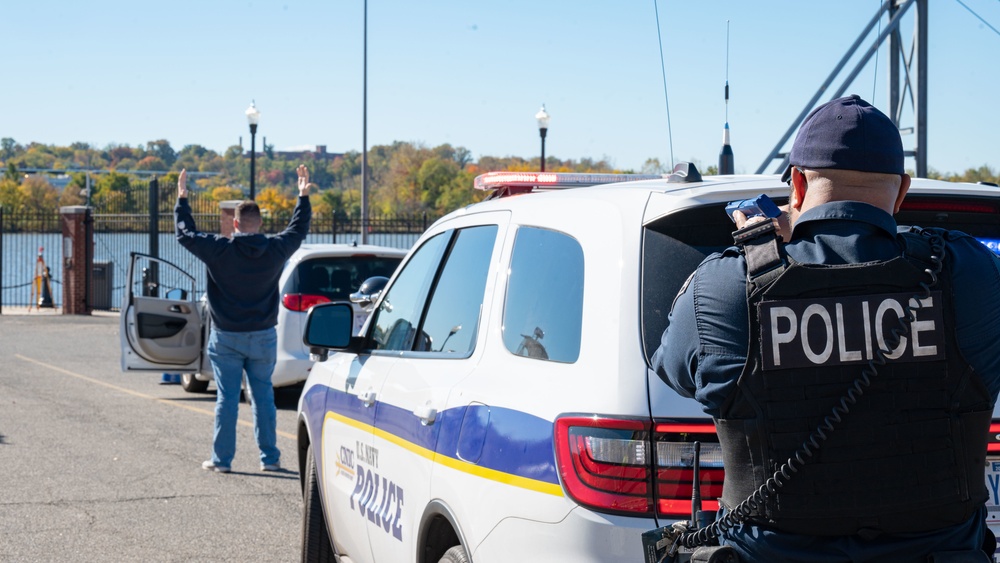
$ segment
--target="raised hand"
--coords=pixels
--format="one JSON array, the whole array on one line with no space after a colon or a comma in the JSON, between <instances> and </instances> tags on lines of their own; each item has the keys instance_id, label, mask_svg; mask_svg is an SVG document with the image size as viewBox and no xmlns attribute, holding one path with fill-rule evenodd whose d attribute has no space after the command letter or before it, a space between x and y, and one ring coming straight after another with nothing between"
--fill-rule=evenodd
<instances>
[{"instance_id":1,"label":"raised hand","mask_svg":"<svg viewBox=\"0 0 1000 563\"><path fill-rule=\"evenodd\" d=\"M309 188L316 185L309 182L309 173L307 168L304 164L297 167L298 179L299 196L309 196Z\"/></svg>"},{"instance_id":2,"label":"raised hand","mask_svg":"<svg viewBox=\"0 0 1000 563\"><path fill-rule=\"evenodd\" d=\"M186 169L182 169L179 175L178 180L178 198L187 198L186 176L187 178Z\"/></svg>"}]
</instances>

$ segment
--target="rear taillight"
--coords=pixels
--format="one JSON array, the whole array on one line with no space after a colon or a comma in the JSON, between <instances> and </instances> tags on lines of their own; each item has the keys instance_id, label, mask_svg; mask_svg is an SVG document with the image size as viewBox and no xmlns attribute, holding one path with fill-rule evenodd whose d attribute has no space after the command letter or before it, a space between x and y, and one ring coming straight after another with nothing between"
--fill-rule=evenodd
<instances>
[{"instance_id":1,"label":"rear taillight","mask_svg":"<svg viewBox=\"0 0 1000 563\"><path fill-rule=\"evenodd\" d=\"M564 417L556 420L555 440L558 466L567 494L579 504L603 512L634 514L652 514L649 427L648 421L591 417Z\"/></svg>"},{"instance_id":2,"label":"rear taillight","mask_svg":"<svg viewBox=\"0 0 1000 563\"><path fill-rule=\"evenodd\" d=\"M652 425L646 420L593 417L564 417L556 420L555 436L557 464L567 495L576 502L596 511L632 515L652 516L654 511L661 516L691 516L694 441L700 442L700 477L702 509L715 511L722 493L723 473L721 450L712 424L685 424L658 422Z\"/></svg>"},{"instance_id":3,"label":"rear taillight","mask_svg":"<svg viewBox=\"0 0 1000 563\"><path fill-rule=\"evenodd\" d=\"M994 422L989 426L989 434L987 442L987 453L994 454L1000 453L1000 423Z\"/></svg>"},{"instance_id":4,"label":"rear taillight","mask_svg":"<svg viewBox=\"0 0 1000 563\"><path fill-rule=\"evenodd\" d=\"M284 294L282 298L282 305L287 309L293 311L304 312L315 305L323 303L330 302L330 299L322 295L300 294Z\"/></svg>"},{"instance_id":5,"label":"rear taillight","mask_svg":"<svg viewBox=\"0 0 1000 563\"><path fill-rule=\"evenodd\" d=\"M694 473L693 468L694 442L700 442L700 495L702 499L702 509L713 511L718 509L717 499L721 497L724 475L721 449L713 424L657 423L654 428L654 440L656 447L657 512L661 515L678 516L690 515Z\"/></svg>"}]
</instances>

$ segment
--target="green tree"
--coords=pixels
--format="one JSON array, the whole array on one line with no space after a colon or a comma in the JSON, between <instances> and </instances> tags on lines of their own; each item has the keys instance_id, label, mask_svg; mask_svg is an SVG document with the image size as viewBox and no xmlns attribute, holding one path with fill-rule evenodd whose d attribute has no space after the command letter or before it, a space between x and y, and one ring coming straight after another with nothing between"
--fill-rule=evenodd
<instances>
[{"instance_id":1,"label":"green tree","mask_svg":"<svg viewBox=\"0 0 1000 563\"><path fill-rule=\"evenodd\" d=\"M27 150L13 160L19 164L19 168L23 168L46 169L53 168L56 158L44 145L40 145L33 143Z\"/></svg>"},{"instance_id":2,"label":"green tree","mask_svg":"<svg viewBox=\"0 0 1000 563\"><path fill-rule=\"evenodd\" d=\"M200 145L185 145L177 154L177 158L171 167L174 169L186 169L190 171L204 171L201 167L206 163L220 156L213 151L211 151Z\"/></svg>"},{"instance_id":3,"label":"green tree","mask_svg":"<svg viewBox=\"0 0 1000 563\"><path fill-rule=\"evenodd\" d=\"M987 165L984 165L974 169L972 168L966 170L962 175L958 177L958 181L973 183L982 182L997 183L997 173Z\"/></svg>"},{"instance_id":4,"label":"green tree","mask_svg":"<svg viewBox=\"0 0 1000 563\"><path fill-rule=\"evenodd\" d=\"M229 186L220 186L212 189L210 193L210 198L215 201L220 201L240 200L244 199L244 194L242 190Z\"/></svg>"},{"instance_id":5,"label":"green tree","mask_svg":"<svg viewBox=\"0 0 1000 563\"><path fill-rule=\"evenodd\" d=\"M167 140L161 140L151 141L147 143L146 152L150 155L159 158L165 165L163 170L169 169L177 159L177 154Z\"/></svg>"},{"instance_id":6,"label":"green tree","mask_svg":"<svg viewBox=\"0 0 1000 563\"><path fill-rule=\"evenodd\" d=\"M74 206L83 205L87 202L85 196L81 194L80 188L73 183L69 183L63 190L59 198L58 203L59 207L68 206Z\"/></svg>"},{"instance_id":7,"label":"green tree","mask_svg":"<svg viewBox=\"0 0 1000 563\"><path fill-rule=\"evenodd\" d=\"M0 158L6 161L16 156L21 148L13 138L6 137L1 139L0 140Z\"/></svg>"},{"instance_id":8,"label":"green tree","mask_svg":"<svg viewBox=\"0 0 1000 563\"><path fill-rule=\"evenodd\" d=\"M458 174L458 165L453 161L447 161L435 156L423 161L415 176L420 200L423 205L423 210L435 209L439 208L439 199L446 188Z\"/></svg>"},{"instance_id":9,"label":"green tree","mask_svg":"<svg viewBox=\"0 0 1000 563\"><path fill-rule=\"evenodd\" d=\"M104 209L112 209L118 212L133 212L140 211L132 205L131 194L131 183L128 175L116 172L92 176L92 186L93 192L91 199L94 206Z\"/></svg>"},{"instance_id":10,"label":"green tree","mask_svg":"<svg viewBox=\"0 0 1000 563\"><path fill-rule=\"evenodd\" d=\"M20 189L20 183L15 179L10 178L5 175L0 181L0 206L7 210L17 210L22 208L24 198Z\"/></svg>"},{"instance_id":11,"label":"green tree","mask_svg":"<svg viewBox=\"0 0 1000 563\"><path fill-rule=\"evenodd\" d=\"M470 167L461 171L440 191L434 210L439 214L446 213L481 200L485 197L486 192L473 189L473 183L476 173Z\"/></svg>"},{"instance_id":12,"label":"green tree","mask_svg":"<svg viewBox=\"0 0 1000 563\"><path fill-rule=\"evenodd\" d=\"M45 212L56 211L58 207L58 203L60 194L45 178L35 175L24 178L21 184L20 189L23 198L20 208L24 210L39 212Z\"/></svg>"},{"instance_id":13,"label":"green tree","mask_svg":"<svg viewBox=\"0 0 1000 563\"><path fill-rule=\"evenodd\" d=\"M159 157L150 155L143 158L135 164L135 170L156 171L165 171L170 167L161 159Z\"/></svg>"},{"instance_id":14,"label":"green tree","mask_svg":"<svg viewBox=\"0 0 1000 563\"><path fill-rule=\"evenodd\" d=\"M4 172L4 179L10 180L16 183L20 182L20 176L17 167L13 162L9 162Z\"/></svg>"}]
</instances>

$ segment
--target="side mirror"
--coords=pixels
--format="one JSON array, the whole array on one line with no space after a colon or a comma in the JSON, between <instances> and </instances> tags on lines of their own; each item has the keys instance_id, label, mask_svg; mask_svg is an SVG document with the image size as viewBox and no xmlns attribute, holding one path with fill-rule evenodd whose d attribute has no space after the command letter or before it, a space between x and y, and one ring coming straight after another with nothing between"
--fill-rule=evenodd
<instances>
[{"instance_id":1,"label":"side mirror","mask_svg":"<svg viewBox=\"0 0 1000 563\"><path fill-rule=\"evenodd\" d=\"M375 276L367 279L362 283L357 292L352 293L349 297L351 302L359 304L362 308L366 308L372 305L378 298L388 282L389 278L382 276Z\"/></svg>"},{"instance_id":2,"label":"side mirror","mask_svg":"<svg viewBox=\"0 0 1000 563\"><path fill-rule=\"evenodd\" d=\"M350 304L341 303L324 303L311 308L307 316L303 337L303 341L317 361L322 361L326 359L326 351L330 349L346 350L352 349L360 342L361 338L353 338L354 311Z\"/></svg>"}]
</instances>

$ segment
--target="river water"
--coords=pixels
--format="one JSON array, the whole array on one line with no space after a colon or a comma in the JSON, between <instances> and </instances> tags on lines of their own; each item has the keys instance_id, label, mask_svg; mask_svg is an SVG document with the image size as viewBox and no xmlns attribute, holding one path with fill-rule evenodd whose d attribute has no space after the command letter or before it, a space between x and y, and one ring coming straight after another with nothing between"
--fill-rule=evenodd
<instances>
[{"instance_id":1,"label":"river water","mask_svg":"<svg viewBox=\"0 0 1000 563\"><path fill-rule=\"evenodd\" d=\"M33 281L37 272L43 272L42 263L50 269L51 289L54 307L62 307L62 235L58 233L2 233L2 256L0 260L0 305L22 307L37 303L39 295L33 292ZM95 233L94 250L94 270L92 274L93 304L102 309L101 304L108 303L108 308L117 310L122 302L131 252L149 253L149 235L145 233ZM196 278L196 287L199 294L205 291L205 266L182 247L172 233L160 233L158 240L159 257L174 264ZM371 233L368 244L408 249L419 238L418 234L393 234ZM336 241L331 234L308 235L305 243L331 243L352 244L360 237L355 233L336 235Z\"/></svg>"}]
</instances>

